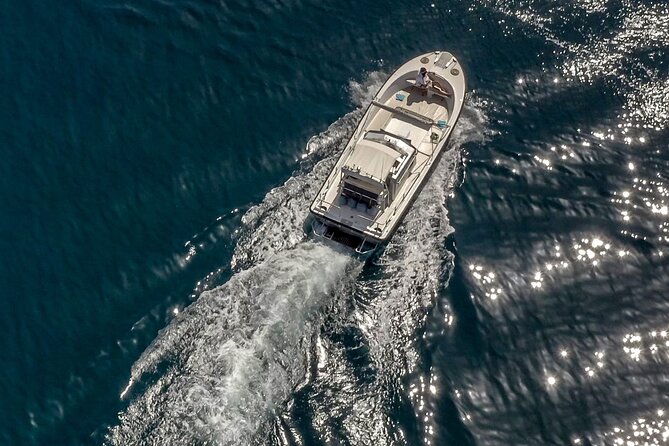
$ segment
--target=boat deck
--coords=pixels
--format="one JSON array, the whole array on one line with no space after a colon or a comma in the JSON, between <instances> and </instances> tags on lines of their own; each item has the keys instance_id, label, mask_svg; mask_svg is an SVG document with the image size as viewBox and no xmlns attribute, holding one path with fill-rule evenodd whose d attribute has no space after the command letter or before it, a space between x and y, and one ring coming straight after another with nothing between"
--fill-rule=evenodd
<instances>
[{"instance_id":1,"label":"boat deck","mask_svg":"<svg viewBox=\"0 0 669 446\"><path fill-rule=\"evenodd\" d=\"M440 154L444 150L464 104L466 85L462 67L454 55L446 51L433 51L415 57L406 62L390 76L376 94L372 103L364 114L338 160L311 204L310 211L321 225L323 237L332 239L338 231L351 236L363 251L366 244L379 244L390 239ZM426 91L415 86L415 77L422 68L426 69L432 82ZM350 183L352 179L363 182L357 185ZM387 145L390 151L382 149L379 144Z\"/></svg>"},{"instance_id":2,"label":"boat deck","mask_svg":"<svg viewBox=\"0 0 669 446\"><path fill-rule=\"evenodd\" d=\"M320 204L321 209L327 217L359 231L373 234L374 237L383 238L391 222L400 217L411 191L415 191L416 186L425 168L429 167L438 144L448 127L440 128L438 121L448 122L447 100L430 92L424 97L419 89L409 86L398 91L386 101L373 117L367 129L369 131L384 131L407 140L417 149L416 160L396 199L380 213L378 206L370 207L353 199L341 196L339 189L336 185L328 189ZM409 113L400 113L389 111L398 108ZM432 133L438 136L433 140ZM428 118L422 120L417 117ZM411 113L417 116L412 118Z\"/></svg>"}]
</instances>

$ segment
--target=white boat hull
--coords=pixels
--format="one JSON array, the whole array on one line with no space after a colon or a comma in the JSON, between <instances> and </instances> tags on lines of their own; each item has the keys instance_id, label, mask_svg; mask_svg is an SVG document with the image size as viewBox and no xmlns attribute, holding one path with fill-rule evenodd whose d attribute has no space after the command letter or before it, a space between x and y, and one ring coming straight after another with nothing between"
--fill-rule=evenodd
<instances>
[{"instance_id":1,"label":"white boat hull","mask_svg":"<svg viewBox=\"0 0 669 446\"><path fill-rule=\"evenodd\" d=\"M399 225L445 149L464 104L466 85L461 65L451 53L434 51L409 60L394 72L379 90L357 126L340 157L310 207L311 214L324 229L314 234L349 246L364 254L372 251L377 245L388 241ZM427 89L414 86L414 80L421 67L426 67L432 83Z\"/></svg>"}]
</instances>

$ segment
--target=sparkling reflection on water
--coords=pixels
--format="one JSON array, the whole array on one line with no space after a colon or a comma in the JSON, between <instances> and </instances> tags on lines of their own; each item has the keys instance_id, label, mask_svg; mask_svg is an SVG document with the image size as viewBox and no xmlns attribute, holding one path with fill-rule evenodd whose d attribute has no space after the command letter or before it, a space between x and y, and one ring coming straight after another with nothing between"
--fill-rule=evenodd
<instances>
[{"instance_id":1,"label":"sparkling reflection on water","mask_svg":"<svg viewBox=\"0 0 669 446\"><path fill-rule=\"evenodd\" d=\"M669 354L667 289L668 159L666 151L669 102L667 4L656 2L576 2L557 6L542 2L486 2L505 19L549 41L556 55L553 65L519 74L509 95L490 112L491 132L496 135L482 151L468 151L467 177L450 208L460 266L455 269L445 300L449 303L471 299L471 311L455 315L455 328L449 331L435 325L441 336L433 361L438 364L459 409L460 417L476 444L611 444L630 445L661 444L669 440L669 429L666 417ZM594 22L607 31L594 33ZM511 36L518 30L510 25L506 32Z\"/></svg>"}]
</instances>

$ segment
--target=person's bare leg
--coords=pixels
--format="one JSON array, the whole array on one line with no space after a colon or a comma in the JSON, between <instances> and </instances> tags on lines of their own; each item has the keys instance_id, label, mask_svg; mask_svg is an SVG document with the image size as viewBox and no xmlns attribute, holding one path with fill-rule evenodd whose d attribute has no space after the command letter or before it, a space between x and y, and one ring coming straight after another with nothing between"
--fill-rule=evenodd
<instances>
[{"instance_id":1,"label":"person's bare leg","mask_svg":"<svg viewBox=\"0 0 669 446\"><path fill-rule=\"evenodd\" d=\"M446 96L451 96L451 94L441 87L441 85L435 83L432 86L434 89L435 90L439 93Z\"/></svg>"}]
</instances>

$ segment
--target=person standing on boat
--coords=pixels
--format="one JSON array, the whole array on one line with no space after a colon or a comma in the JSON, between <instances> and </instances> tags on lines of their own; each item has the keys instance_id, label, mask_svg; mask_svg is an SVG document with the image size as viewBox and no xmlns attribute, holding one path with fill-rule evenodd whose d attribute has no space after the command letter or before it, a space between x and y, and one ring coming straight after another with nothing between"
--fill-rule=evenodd
<instances>
[{"instance_id":1,"label":"person standing on boat","mask_svg":"<svg viewBox=\"0 0 669 446\"><path fill-rule=\"evenodd\" d=\"M426 67L421 67L415 81L415 86L421 90L424 97L427 93L427 89L431 82L430 78L428 76Z\"/></svg>"}]
</instances>

